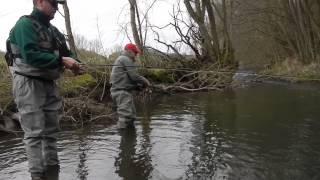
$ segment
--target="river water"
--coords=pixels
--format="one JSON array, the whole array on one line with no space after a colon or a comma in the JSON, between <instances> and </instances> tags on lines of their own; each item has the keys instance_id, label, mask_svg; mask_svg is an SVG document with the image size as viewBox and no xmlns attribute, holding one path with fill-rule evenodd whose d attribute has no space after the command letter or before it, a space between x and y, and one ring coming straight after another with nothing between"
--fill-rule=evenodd
<instances>
[{"instance_id":1,"label":"river water","mask_svg":"<svg viewBox=\"0 0 320 180\"><path fill-rule=\"evenodd\" d=\"M126 131L119 132L114 125L96 124L84 129L74 130L64 127L58 144L61 164L60 180L111 180L115 179L138 180L150 179L161 180L186 179L219 179L233 180L237 179L254 180L291 180L320 179L320 88L315 86L294 86L271 84L273 85L259 85L221 92L185 94L157 97L151 101L138 104L138 111L139 119L136 123L136 128ZM27 163L21 136L1 135L0 140L0 180L28 180Z\"/></svg>"}]
</instances>

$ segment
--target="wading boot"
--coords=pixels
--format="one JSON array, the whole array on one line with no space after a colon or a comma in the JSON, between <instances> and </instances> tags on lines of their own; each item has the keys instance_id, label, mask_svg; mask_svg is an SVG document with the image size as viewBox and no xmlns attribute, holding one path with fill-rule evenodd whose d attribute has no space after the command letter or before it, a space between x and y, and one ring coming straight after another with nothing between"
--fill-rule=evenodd
<instances>
[{"instance_id":1,"label":"wading boot","mask_svg":"<svg viewBox=\"0 0 320 180\"><path fill-rule=\"evenodd\" d=\"M134 121L132 120L127 122L126 121L127 128L134 129L135 128Z\"/></svg>"},{"instance_id":2,"label":"wading boot","mask_svg":"<svg viewBox=\"0 0 320 180\"><path fill-rule=\"evenodd\" d=\"M118 121L117 124L117 128L120 129L135 128L134 121Z\"/></svg>"},{"instance_id":3,"label":"wading boot","mask_svg":"<svg viewBox=\"0 0 320 180\"><path fill-rule=\"evenodd\" d=\"M47 167L46 165L46 169L45 174L46 180L59 180L59 178L60 166L58 165L48 165Z\"/></svg>"},{"instance_id":4,"label":"wading boot","mask_svg":"<svg viewBox=\"0 0 320 180\"><path fill-rule=\"evenodd\" d=\"M31 180L47 180L44 175L43 173L31 173Z\"/></svg>"}]
</instances>

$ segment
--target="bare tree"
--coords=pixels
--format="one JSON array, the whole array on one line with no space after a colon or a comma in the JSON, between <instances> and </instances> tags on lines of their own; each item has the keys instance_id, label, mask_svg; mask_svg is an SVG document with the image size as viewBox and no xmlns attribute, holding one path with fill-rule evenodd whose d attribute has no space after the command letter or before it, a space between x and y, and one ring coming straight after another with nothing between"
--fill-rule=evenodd
<instances>
[{"instance_id":1,"label":"bare tree","mask_svg":"<svg viewBox=\"0 0 320 180\"><path fill-rule=\"evenodd\" d=\"M139 48L143 51L146 45L147 36L148 32L148 22L149 24L148 16L149 12L158 0L154 0L150 2L146 1L139 3L145 5L144 11L140 9L139 10L139 5L136 0L127 0L129 1L130 9L130 23L133 37L135 44L137 44ZM128 37L129 37L127 33L127 29L126 27L122 27L123 31L124 30Z\"/></svg>"},{"instance_id":2,"label":"bare tree","mask_svg":"<svg viewBox=\"0 0 320 180\"><path fill-rule=\"evenodd\" d=\"M190 16L199 29L200 45L201 49L202 61L211 62L216 62L220 65L226 65L234 63L234 56L232 43L230 35L231 21L232 0L221 0L221 4L213 0L184 0L184 3Z\"/></svg>"},{"instance_id":3,"label":"bare tree","mask_svg":"<svg viewBox=\"0 0 320 180\"><path fill-rule=\"evenodd\" d=\"M185 45L190 48L193 52L197 59L202 59L200 51L197 45L199 44L200 39L197 27L192 23L188 22L184 19L184 15L182 10L181 9L180 3L178 3L176 7L173 7L173 12L171 16L173 21L166 25L162 27L159 27L154 25L150 25L151 28L156 37L155 40L156 41L161 44L167 47L167 52L168 54L171 50L174 54L174 57L170 56L169 57L169 59L179 60L178 61L183 64L185 59L185 58L182 54L184 53L179 49L184 45ZM178 39L175 40L170 42L165 42L160 36L158 31L160 30L167 29L165 28L170 28L176 31L177 35L178 35Z\"/></svg>"}]
</instances>

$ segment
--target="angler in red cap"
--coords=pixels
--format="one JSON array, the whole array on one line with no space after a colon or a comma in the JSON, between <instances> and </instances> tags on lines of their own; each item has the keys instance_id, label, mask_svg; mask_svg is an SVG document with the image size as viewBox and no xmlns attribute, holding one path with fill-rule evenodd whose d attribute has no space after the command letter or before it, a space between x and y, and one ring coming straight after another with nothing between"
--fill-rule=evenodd
<instances>
[{"instance_id":1,"label":"angler in red cap","mask_svg":"<svg viewBox=\"0 0 320 180\"><path fill-rule=\"evenodd\" d=\"M118 122L117 124L119 129L123 129L129 127L134 127L134 121L136 118L136 111L133 98L133 93L135 90L142 89L138 87L146 87L150 85L150 82L145 78L137 73L137 67L134 63L138 54L142 53L141 52L138 47L134 44L128 43L130 44L125 45L123 53L117 58L115 62L111 73L110 82L112 84L111 89L111 95L117 110L118 118Z\"/></svg>"}]
</instances>

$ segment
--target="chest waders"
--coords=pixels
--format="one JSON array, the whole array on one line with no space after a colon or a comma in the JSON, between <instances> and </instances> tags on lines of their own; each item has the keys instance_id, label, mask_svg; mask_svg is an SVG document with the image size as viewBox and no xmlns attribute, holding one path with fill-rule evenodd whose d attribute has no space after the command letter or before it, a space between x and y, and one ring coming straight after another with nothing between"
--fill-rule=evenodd
<instances>
[{"instance_id":1,"label":"chest waders","mask_svg":"<svg viewBox=\"0 0 320 180\"><path fill-rule=\"evenodd\" d=\"M13 66L13 91L14 99L20 114L20 123L24 133L24 141L26 149L26 153L28 158L29 171L31 172L31 176L37 176L44 173L48 166L57 166L59 163L57 151L57 142L58 132L60 131L59 122L62 116L62 103L55 80L59 77L61 72L60 67L53 69L37 68L30 65L26 64L24 59L19 57L20 51L18 47L11 43L13 53L18 57L14 59ZM38 44L41 51L48 53L58 53L58 49L56 46L55 38L53 33L56 29L52 26L48 27L44 26L34 19L27 16L31 21L36 32L39 38Z\"/></svg>"}]
</instances>

